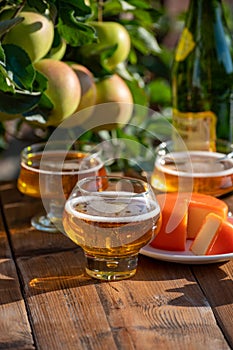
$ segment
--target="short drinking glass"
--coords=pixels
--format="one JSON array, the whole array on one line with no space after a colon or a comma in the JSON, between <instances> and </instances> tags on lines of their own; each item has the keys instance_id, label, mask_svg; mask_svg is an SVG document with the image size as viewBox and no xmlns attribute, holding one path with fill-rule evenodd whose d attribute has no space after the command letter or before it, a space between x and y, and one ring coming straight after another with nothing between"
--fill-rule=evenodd
<instances>
[{"instance_id":1,"label":"short drinking glass","mask_svg":"<svg viewBox=\"0 0 233 350\"><path fill-rule=\"evenodd\" d=\"M103 280L116 280L125 279L133 276L136 272L138 260L138 256L140 249L151 241L157 228L160 215L160 209L151 186L147 183L141 180L124 177L110 176L95 176L80 180L76 185L66 203L63 220L63 224L66 235L78 245L82 247L84 251L86 259L86 273L92 277Z\"/></svg>"},{"instance_id":2,"label":"short drinking glass","mask_svg":"<svg viewBox=\"0 0 233 350\"><path fill-rule=\"evenodd\" d=\"M218 197L223 195L233 190L233 161L232 156L233 148L233 144L222 140L216 140L216 150L214 151L182 149L176 149L174 142L170 140L171 141L163 142L155 149L155 160L154 169L151 178L151 183L155 190L166 192L197 192Z\"/></svg>"}]
</instances>

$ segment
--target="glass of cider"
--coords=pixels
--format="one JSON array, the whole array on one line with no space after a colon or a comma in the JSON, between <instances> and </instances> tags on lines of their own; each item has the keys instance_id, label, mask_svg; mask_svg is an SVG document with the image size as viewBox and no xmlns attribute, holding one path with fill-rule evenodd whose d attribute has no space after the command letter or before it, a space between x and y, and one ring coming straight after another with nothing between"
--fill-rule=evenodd
<instances>
[{"instance_id":1,"label":"glass of cider","mask_svg":"<svg viewBox=\"0 0 233 350\"><path fill-rule=\"evenodd\" d=\"M66 235L78 245L82 247L86 258L86 271L89 276L103 280L118 280L132 277L136 272L138 261L139 250L151 241L157 229L160 216L160 208L150 184L138 179L110 175L102 177L96 176L80 180L75 187L66 203L63 220L63 224Z\"/></svg>"},{"instance_id":2,"label":"glass of cider","mask_svg":"<svg viewBox=\"0 0 233 350\"><path fill-rule=\"evenodd\" d=\"M37 198L41 198L47 213L46 215L39 214L31 219L32 226L41 231L54 232L63 231L62 218L65 202L72 190L78 180L85 177L96 175L105 175L106 171L102 157L102 151L100 146L87 143L77 142L71 143L71 141L52 141L54 142L39 143L28 146L24 148L21 154L21 161L20 172L17 183L17 186L20 192L26 195Z\"/></svg>"},{"instance_id":3,"label":"glass of cider","mask_svg":"<svg viewBox=\"0 0 233 350\"><path fill-rule=\"evenodd\" d=\"M233 150L233 144L220 140L216 142L216 151L196 150L191 150L186 148L180 149L176 149L173 141L169 140L160 144L155 151L155 158L154 169L151 176L151 183L154 188L155 189L162 192L192 192L190 191L197 192L215 196L218 197L232 191L233 189L233 156L231 153Z\"/></svg>"}]
</instances>

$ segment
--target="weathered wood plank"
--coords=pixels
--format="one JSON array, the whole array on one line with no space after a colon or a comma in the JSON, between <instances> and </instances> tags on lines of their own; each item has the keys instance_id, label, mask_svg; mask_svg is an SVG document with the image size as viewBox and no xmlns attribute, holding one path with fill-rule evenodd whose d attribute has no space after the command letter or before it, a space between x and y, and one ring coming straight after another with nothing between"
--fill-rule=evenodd
<instances>
[{"instance_id":1,"label":"weathered wood plank","mask_svg":"<svg viewBox=\"0 0 233 350\"><path fill-rule=\"evenodd\" d=\"M24 280L24 285L34 329L39 347L49 349L63 349L66 343L66 349L71 349L76 343L76 348L89 349L162 349L196 349L198 339L198 349L230 349L227 344L217 324L210 306L198 285L188 266L161 262L140 256L139 268L135 277L129 280L106 283L93 280L83 274L84 261L81 249L42 256L18 258L17 261Z\"/></svg>"},{"instance_id":2,"label":"weathered wood plank","mask_svg":"<svg viewBox=\"0 0 233 350\"><path fill-rule=\"evenodd\" d=\"M128 280L123 283L113 284L106 284L103 286L96 286L101 294L101 298L102 304L105 300L105 310L108 315L108 319L110 324L113 328L117 329L123 325L127 328L127 333L130 334L131 340L136 344L138 349L152 349L152 343L154 348L164 349L196 349L198 338L198 349L225 349L229 348L223 337L221 332L217 325L213 314L211 308L192 275L188 266L159 262L145 257L141 257L137 274L132 280Z\"/></svg>"},{"instance_id":3,"label":"weathered wood plank","mask_svg":"<svg viewBox=\"0 0 233 350\"><path fill-rule=\"evenodd\" d=\"M23 200L32 200L32 198L28 197L27 198L17 190L17 183L16 181L13 181L9 182L0 182L0 189L2 202L3 204L19 202Z\"/></svg>"},{"instance_id":4,"label":"weathered wood plank","mask_svg":"<svg viewBox=\"0 0 233 350\"><path fill-rule=\"evenodd\" d=\"M27 313L21 291L15 264L13 260L5 228L4 215L2 204L0 198L0 349L34 349L33 340L30 325L28 320Z\"/></svg>"},{"instance_id":5,"label":"weathered wood plank","mask_svg":"<svg viewBox=\"0 0 233 350\"><path fill-rule=\"evenodd\" d=\"M12 247L24 292L35 341L35 347L42 349L113 349L153 349L157 348L161 350L178 348L183 349L225 349L233 348L232 343L232 263L191 266L167 263L140 256L138 272L134 278L124 281L105 283L93 280L83 273L84 259L82 251L61 233L51 234L36 231L30 227L30 218L42 208L42 202L19 195L10 184L4 184L3 191L4 213L9 230ZM29 349L34 347L26 312L13 260L3 257L0 270L3 277L0 281L0 330L0 348ZM12 320L13 324L20 320L19 325L15 327L15 333L8 338L5 334L11 322L5 321L5 315ZM0 232L5 236L3 224L0 223ZM4 240L2 251L6 250L7 240ZM232 200L228 198L229 209L232 209ZM221 330L226 334L226 340Z\"/></svg>"},{"instance_id":6,"label":"weathered wood plank","mask_svg":"<svg viewBox=\"0 0 233 350\"><path fill-rule=\"evenodd\" d=\"M39 254L43 252L47 252L59 250L71 249L76 247L74 243L64 235L60 232L56 233L48 233L36 230L31 225L31 220L32 216L36 215L42 211L42 205L40 201L35 199L34 202L23 201L10 204L11 203L6 204L4 208L5 215L11 238L13 248L15 256L19 256L35 254Z\"/></svg>"},{"instance_id":7,"label":"weathered wood plank","mask_svg":"<svg viewBox=\"0 0 233 350\"><path fill-rule=\"evenodd\" d=\"M30 326L28 319L24 301L22 297L17 274L13 260L9 258L1 258L0 261L0 349L35 349Z\"/></svg>"},{"instance_id":8,"label":"weathered wood plank","mask_svg":"<svg viewBox=\"0 0 233 350\"><path fill-rule=\"evenodd\" d=\"M84 257L81 250L77 249L76 251L59 253L48 255L29 258L19 258L18 262L24 281L24 285L32 322L37 344L40 349L63 349L95 349L102 350L117 349L104 311L95 287L96 281L91 279L83 274Z\"/></svg>"},{"instance_id":9,"label":"weathered wood plank","mask_svg":"<svg viewBox=\"0 0 233 350\"><path fill-rule=\"evenodd\" d=\"M5 231L3 215L1 205L1 200L0 202L0 257L11 257L11 253L8 242L7 236Z\"/></svg>"},{"instance_id":10,"label":"weathered wood plank","mask_svg":"<svg viewBox=\"0 0 233 350\"><path fill-rule=\"evenodd\" d=\"M217 320L220 326L223 330L226 337L232 349L233 349L233 259L227 263L221 264L215 264L212 266L205 265L197 267L194 266L193 269L195 275L201 287L208 299L211 305Z\"/></svg>"},{"instance_id":11,"label":"weathered wood plank","mask_svg":"<svg viewBox=\"0 0 233 350\"><path fill-rule=\"evenodd\" d=\"M19 256L28 255L59 250L71 249L76 247L74 243L60 232L56 233L47 233L34 229L31 225L31 217L40 213L45 213L41 200L23 195L16 189L16 182L0 183L1 196L6 222L8 227L15 256Z\"/></svg>"}]
</instances>

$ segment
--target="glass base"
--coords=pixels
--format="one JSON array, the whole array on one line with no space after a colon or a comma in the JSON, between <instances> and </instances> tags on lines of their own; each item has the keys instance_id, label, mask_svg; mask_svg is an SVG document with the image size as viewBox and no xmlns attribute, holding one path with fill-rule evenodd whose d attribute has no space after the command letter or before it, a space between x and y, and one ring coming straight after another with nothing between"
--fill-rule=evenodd
<instances>
[{"instance_id":1,"label":"glass base","mask_svg":"<svg viewBox=\"0 0 233 350\"><path fill-rule=\"evenodd\" d=\"M41 231L55 233L59 232L57 228L50 220L47 216L43 216L39 215L34 217L31 219L31 225L38 230Z\"/></svg>"},{"instance_id":2,"label":"glass base","mask_svg":"<svg viewBox=\"0 0 233 350\"><path fill-rule=\"evenodd\" d=\"M133 256L127 257L116 258L102 257L101 258L85 254L86 258L86 271L89 276L96 279L112 281L113 280L118 280L127 279L135 275L137 267L138 261L138 254Z\"/></svg>"}]
</instances>

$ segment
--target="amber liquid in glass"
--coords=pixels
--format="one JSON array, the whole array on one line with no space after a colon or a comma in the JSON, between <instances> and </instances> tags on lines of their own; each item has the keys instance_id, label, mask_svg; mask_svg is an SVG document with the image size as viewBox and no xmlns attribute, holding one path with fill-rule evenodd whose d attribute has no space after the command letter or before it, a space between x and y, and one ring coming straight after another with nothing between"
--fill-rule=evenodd
<instances>
[{"instance_id":1,"label":"amber liquid in glass","mask_svg":"<svg viewBox=\"0 0 233 350\"><path fill-rule=\"evenodd\" d=\"M84 177L97 175L102 176L107 174L103 163L99 157L94 157L90 159L88 164L91 166L86 169L80 169L80 164L87 155L88 154L77 151L69 151L65 156L65 153L60 151L49 151L45 153L33 154L28 155L27 160L22 160L21 165L20 174L18 180L18 189L24 194L30 196L40 198L40 186L49 182L49 191L43 190L43 196L50 198L58 198L63 195L67 198L78 180ZM62 183L64 194L58 193L56 184L60 179L62 176ZM40 163L43 155L43 169L40 169Z\"/></svg>"},{"instance_id":2,"label":"amber liquid in glass","mask_svg":"<svg viewBox=\"0 0 233 350\"><path fill-rule=\"evenodd\" d=\"M163 192L190 191L202 193L216 196L220 196L233 190L233 160L229 158L218 162L218 158L225 156L219 153L211 152L191 151L189 160L185 154L186 153L178 152L171 153L162 157L156 161L153 173L151 179L152 186L156 189Z\"/></svg>"},{"instance_id":3,"label":"amber liquid in glass","mask_svg":"<svg viewBox=\"0 0 233 350\"><path fill-rule=\"evenodd\" d=\"M137 254L140 248L146 245L152 238L155 232L159 218L159 209L158 204L154 202L150 202L150 209L148 210L146 202L138 199L120 198L112 198L108 198L105 191L103 200L96 196L84 198L81 197L69 200L66 204L63 220L63 224L65 231L69 238L73 240L76 244L81 246L87 254L97 257L120 257Z\"/></svg>"}]
</instances>

